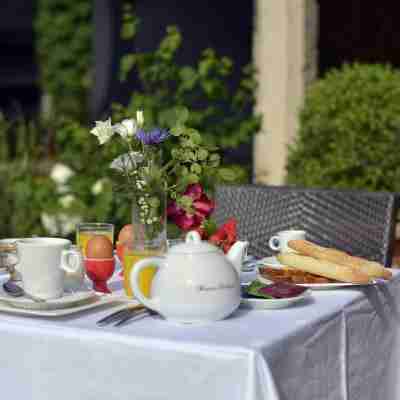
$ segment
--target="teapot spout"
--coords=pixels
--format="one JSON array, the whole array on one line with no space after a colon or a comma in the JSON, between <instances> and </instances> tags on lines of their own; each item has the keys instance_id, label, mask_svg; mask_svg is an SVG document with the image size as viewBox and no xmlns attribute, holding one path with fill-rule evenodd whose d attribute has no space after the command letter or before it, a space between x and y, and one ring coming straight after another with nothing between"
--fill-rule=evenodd
<instances>
[{"instance_id":1,"label":"teapot spout","mask_svg":"<svg viewBox=\"0 0 400 400\"><path fill-rule=\"evenodd\" d=\"M240 276L243 261L247 254L247 250L249 245L249 242L245 241L238 241L234 243L234 244L230 249L228 253L227 252L227 257L231 263L232 263L236 270L239 276Z\"/></svg>"}]
</instances>

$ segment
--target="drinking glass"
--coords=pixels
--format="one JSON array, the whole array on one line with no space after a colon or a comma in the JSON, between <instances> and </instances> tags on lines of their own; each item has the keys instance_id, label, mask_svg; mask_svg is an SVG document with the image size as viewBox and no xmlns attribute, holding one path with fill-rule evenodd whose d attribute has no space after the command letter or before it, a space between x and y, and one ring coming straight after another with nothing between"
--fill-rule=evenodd
<instances>
[{"instance_id":1,"label":"drinking glass","mask_svg":"<svg viewBox=\"0 0 400 400\"><path fill-rule=\"evenodd\" d=\"M81 223L77 225L76 232L76 244L80 249L84 257L86 257L86 247L88 242L93 236L98 235L104 235L108 237L113 244L114 240L114 225L109 223Z\"/></svg>"},{"instance_id":2,"label":"drinking glass","mask_svg":"<svg viewBox=\"0 0 400 400\"><path fill-rule=\"evenodd\" d=\"M165 246L160 246L159 241L147 241L139 245L136 243L128 243L124 252L123 267L123 282L126 295L131 298L134 297L130 280L131 272L135 264L140 260L151 257L165 255ZM149 267L143 269L139 276L139 285L142 292L146 297L150 297L150 292L152 280L156 272L156 267L149 266Z\"/></svg>"}]
</instances>

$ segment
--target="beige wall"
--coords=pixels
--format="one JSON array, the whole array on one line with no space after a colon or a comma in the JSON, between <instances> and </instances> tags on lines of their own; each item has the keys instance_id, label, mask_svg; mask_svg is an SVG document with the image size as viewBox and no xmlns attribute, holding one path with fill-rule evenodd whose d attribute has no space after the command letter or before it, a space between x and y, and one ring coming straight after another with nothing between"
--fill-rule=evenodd
<instances>
[{"instance_id":1,"label":"beige wall","mask_svg":"<svg viewBox=\"0 0 400 400\"><path fill-rule=\"evenodd\" d=\"M257 111L263 114L263 128L255 140L254 153L254 174L256 182L274 184L283 184L285 177L285 168L288 144L294 140L298 127L298 112L302 105L306 86L315 78L317 70L317 50L318 12L316 0L256 0L254 44L254 60L258 73L259 86L257 96Z\"/></svg>"}]
</instances>

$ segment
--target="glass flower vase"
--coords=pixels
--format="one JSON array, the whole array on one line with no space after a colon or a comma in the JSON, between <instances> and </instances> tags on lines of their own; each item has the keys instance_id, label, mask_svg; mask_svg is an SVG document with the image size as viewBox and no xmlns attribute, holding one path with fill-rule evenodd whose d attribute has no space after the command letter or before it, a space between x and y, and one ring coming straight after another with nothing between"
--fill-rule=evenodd
<instances>
[{"instance_id":1,"label":"glass flower vase","mask_svg":"<svg viewBox=\"0 0 400 400\"><path fill-rule=\"evenodd\" d=\"M131 271L135 263L141 259L163 254L166 249L167 230L166 227L166 201L167 197L165 181L159 178L160 174L156 171L160 171L161 166L159 154L146 155L137 170L138 177L136 181L137 190L133 191L131 209L132 233L133 239L126 247L124 254L124 285L126 293L129 297L133 297L132 289L130 283L130 277ZM156 269L152 266L144 270L139 278L139 283L144 294L148 296L150 292L151 281Z\"/></svg>"}]
</instances>

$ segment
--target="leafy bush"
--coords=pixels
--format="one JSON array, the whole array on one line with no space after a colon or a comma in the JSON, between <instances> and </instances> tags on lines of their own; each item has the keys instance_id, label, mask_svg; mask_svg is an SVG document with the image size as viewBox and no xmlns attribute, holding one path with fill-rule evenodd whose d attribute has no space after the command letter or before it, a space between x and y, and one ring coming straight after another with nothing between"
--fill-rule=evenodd
<instances>
[{"instance_id":1,"label":"leafy bush","mask_svg":"<svg viewBox=\"0 0 400 400\"><path fill-rule=\"evenodd\" d=\"M0 117L0 236L17 237L34 234L45 234L71 236L75 230L75 223L82 221L106 221L122 224L129 214L129 204L124 204L122 200L113 196L112 183L107 176L109 161L118 153L112 148L104 155L95 140L91 140L88 128L73 120L61 119L51 124L38 120L31 123L21 119L11 122ZM11 135L16 138L16 154L10 154L8 140ZM53 137L51 145L44 139L54 132L58 132ZM57 158L48 150L54 147Z\"/></svg>"},{"instance_id":2,"label":"leafy bush","mask_svg":"<svg viewBox=\"0 0 400 400\"><path fill-rule=\"evenodd\" d=\"M310 87L300 117L300 131L296 142L290 147L287 168L287 183L305 186L367 189L375 191L400 191L400 157L397 150L400 144L400 72L388 66L354 64L344 66L340 69L333 70Z\"/></svg>"},{"instance_id":3,"label":"leafy bush","mask_svg":"<svg viewBox=\"0 0 400 400\"><path fill-rule=\"evenodd\" d=\"M114 104L114 118L118 120L132 116L138 108L146 111L145 120L156 126L165 126L163 115L169 115L176 106L188 107L190 111L189 125L202 132L206 141L210 144L218 146L222 149L235 148L244 143L249 143L253 135L260 130L261 116L252 114L255 101L255 90L257 85L253 68L250 64L243 68L239 85L236 89L229 86L234 69L234 62L227 57L217 55L213 49L205 49L193 65L180 65L175 58L184 44L182 36L178 28L170 25L166 30L166 35L154 51L142 53L130 53L122 56L120 78L124 82L130 73L134 73L139 82L139 88L133 91L128 106ZM134 13L133 8L127 3L124 10L124 23L122 27L122 37L126 40L132 40L140 26L140 22Z\"/></svg>"},{"instance_id":4,"label":"leafy bush","mask_svg":"<svg viewBox=\"0 0 400 400\"><path fill-rule=\"evenodd\" d=\"M34 22L36 37L36 47L40 69L40 83L43 90L50 97L52 112L59 113L84 120L87 112L87 95L91 82L90 70L92 53L92 26L91 22L92 12L92 2L88 0L38 0L37 5L37 14Z\"/></svg>"},{"instance_id":5,"label":"leafy bush","mask_svg":"<svg viewBox=\"0 0 400 400\"><path fill-rule=\"evenodd\" d=\"M121 151L113 145L100 148L85 122L87 115L86 99L90 81L91 35L92 2L86 0L38 0L35 26L38 57L40 65L42 89L51 97L51 115L29 122L22 118L10 122L0 116L0 235L9 237L36 234L72 236L77 221L105 221L114 223L118 229L130 220L130 203L124 198L113 193L113 181L109 176L109 164ZM150 125L169 126L167 119L176 107L185 106L192 110L188 124L205 135L208 145L229 148L248 141L259 130L260 116L252 116L255 82L251 66L245 69L239 88L232 91L227 83L234 67L230 59L217 56L213 50L206 50L194 66L181 66L174 59L183 39L178 29L170 26L165 37L154 51L143 54L127 54L121 61L121 78L127 77L133 67L140 80L140 89L134 92L128 106L115 104L112 117L115 121L133 117L138 109L145 109L145 119ZM140 25L129 2L125 7L121 34L122 40L131 40ZM241 167L236 167L234 175L241 182L248 178ZM15 152L9 138L15 138Z\"/></svg>"}]
</instances>

